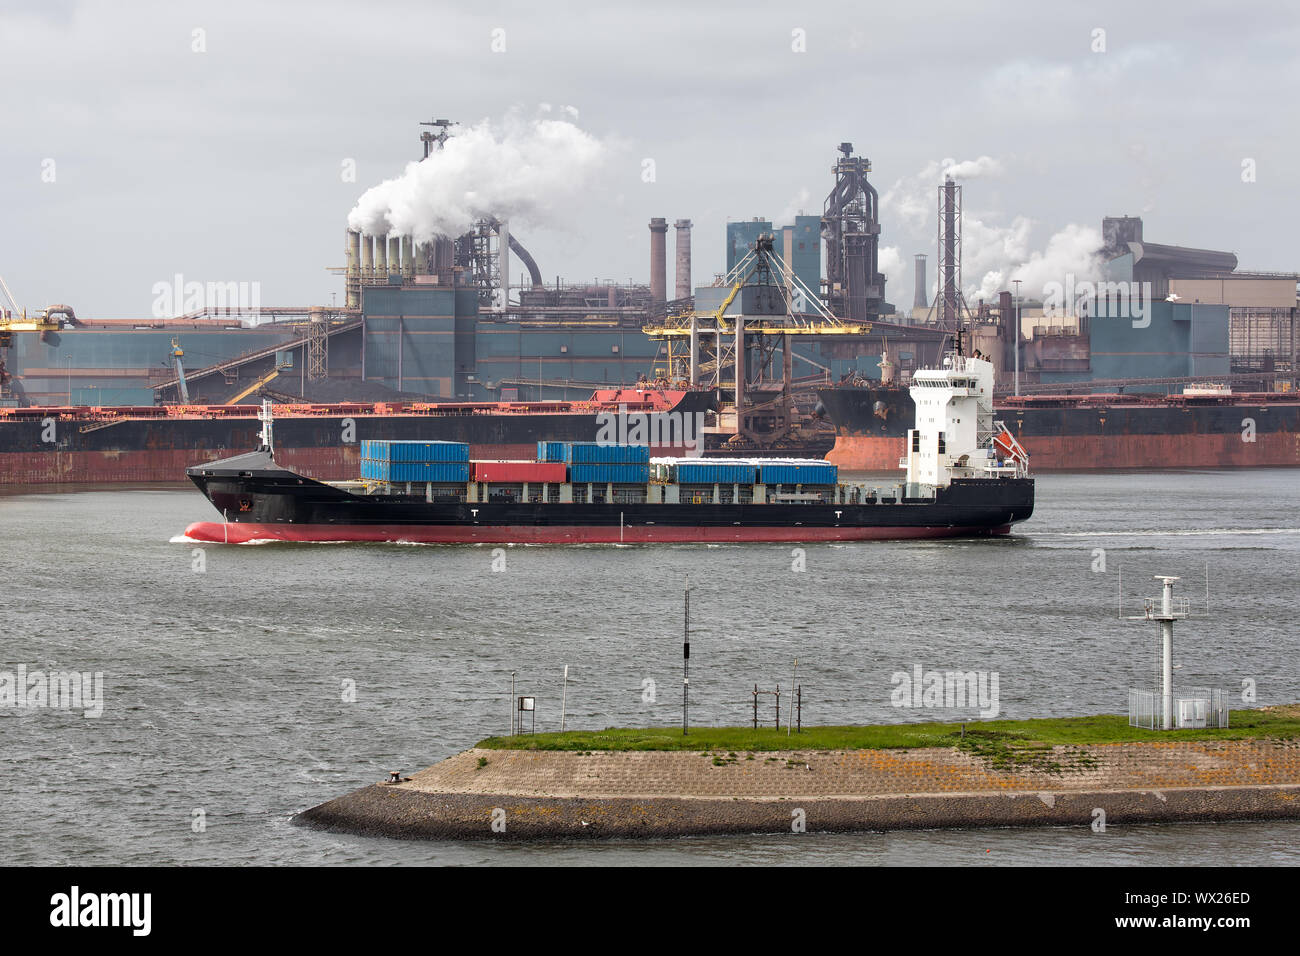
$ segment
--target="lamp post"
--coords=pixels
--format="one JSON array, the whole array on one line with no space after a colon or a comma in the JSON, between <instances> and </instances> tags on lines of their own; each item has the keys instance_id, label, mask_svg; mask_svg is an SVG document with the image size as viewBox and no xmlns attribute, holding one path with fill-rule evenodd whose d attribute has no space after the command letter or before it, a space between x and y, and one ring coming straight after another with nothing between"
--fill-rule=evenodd
<instances>
[{"instance_id":1,"label":"lamp post","mask_svg":"<svg viewBox=\"0 0 1300 956\"><path fill-rule=\"evenodd\" d=\"M1014 322L1015 326L1014 333L1014 394L1019 397L1019 341L1021 330L1020 305L1020 290L1021 280L1012 280L1016 288L1015 317Z\"/></svg>"},{"instance_id":2,"label":"lamp post","mask_svg":"<svg viewBox=\"0 0 1300 956\"><path fill-rule=\"evenodd\" d=\"M689 658L690 646L689 639L690 635L689 628L689 578L687 578L684 596L685 607L684 612L683 657L683 736L689 735Z\"/></svg>"}]
</instances>

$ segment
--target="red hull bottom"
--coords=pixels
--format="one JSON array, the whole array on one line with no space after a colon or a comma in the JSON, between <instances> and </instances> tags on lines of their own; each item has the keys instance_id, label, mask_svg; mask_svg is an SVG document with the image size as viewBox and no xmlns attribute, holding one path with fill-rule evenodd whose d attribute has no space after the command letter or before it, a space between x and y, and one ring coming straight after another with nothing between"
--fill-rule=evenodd
<instances>
[{"instance_id":1,"label":"red hull bottom","mask_svg":"<svg viewBox=\"0 0 1300 956\"><path fill-rule=\"evenodd\" d=\"M994 528L956 527L795 528L791 527L644 527L566 526L384 525L358 526L197 522L187 527L185 537L198 542L241 544L253 541L331 542L492 543L536 543L559 544L590 543L684 543L845 541L961 537L983 537L1009 534L1010 525Z\"/></svg>"},{"instance_id":2,"label":"red hull bottom","mask_svg":"<svg viewBox=\"0 0 1300 956\"><path fill-rule=\"evenodd\" d=\"M1143 469L1300 466L1300 435L1280 432L1258 435L1255 442L1243 442L1239 434L1222 435L1186 434L1174 435L1090 436L1043 436L1018 438L1030 453L1030 472ZM906 439L869 436L839 436L825 459L848 472L898 472L900 459L906 455Z\"/></svg>"}]
</instances>

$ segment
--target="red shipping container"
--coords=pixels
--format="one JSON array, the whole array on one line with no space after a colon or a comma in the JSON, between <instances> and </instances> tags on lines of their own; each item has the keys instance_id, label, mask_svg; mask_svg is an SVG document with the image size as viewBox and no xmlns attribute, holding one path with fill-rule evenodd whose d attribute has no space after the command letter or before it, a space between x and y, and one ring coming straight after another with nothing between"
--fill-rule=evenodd
<instances>
[{"instance_id":1,"label":"red shipping container","mask_svg":"<svg viewBox=\"0 0 1300 956\"><path fill-rule=\"evenodd\" d=\"M565 463L544 463L533 461L475 461L471 463L473 481L497 483L564 483L567 477L567 467Z\"/></svg>"}]
</instances>

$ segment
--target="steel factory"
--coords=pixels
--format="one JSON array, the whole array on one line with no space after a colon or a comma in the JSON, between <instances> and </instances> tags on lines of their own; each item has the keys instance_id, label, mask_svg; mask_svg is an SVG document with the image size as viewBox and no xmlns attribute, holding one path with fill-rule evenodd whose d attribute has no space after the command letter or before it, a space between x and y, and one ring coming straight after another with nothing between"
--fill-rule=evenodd
<instances>
[{"instance_id":1,"label":"steel factory","mask_svg":"<svg viewBox=\"0 0 1300 956\"><path fill-rule=\"evenodd\" d=\"M692 272L692 220L653 217L648 224L648 275L645 283L551 281L506 219L483 218L462 235L418 242L411 236L344 232L341 305L257 306L255 321L213 304L176 318L90 320L63 304L29 315L11 301L0 328L0 407L251 404L265 398L281 403L402 402L473 403L578 399L598 388L652 384L716 390L720 427L749 448L777 444L817 431L815 388L842 383L907 382L913 369L935 361L960 332L965 346L993 359L999 393L1137 390L1170 393L1197 381L1262 392L1295 388L1297 274L1240 271L1235 254L1146 242L1140 217L1103 218L1105 276L1098 295L1063 295L1057 304L1003 290L995 302L967 302L962 291L962 185L950 179L934 185L938 232L934 249L917 252L912 307L893 305L879 264L883 224L869 161L845 141L836 152L821 213L796 215L789 224L761 218L728 222L724 237L726 273L704 278ZM438 120L421 136L426 157L444 146L452 124ZM925 281L929 255L936 263L936 294ZM668 249L670 221L675 237L670 297ZM1114 290L1134 290L1131 301L1118 302Z\"/></svg>"}]
</instances>

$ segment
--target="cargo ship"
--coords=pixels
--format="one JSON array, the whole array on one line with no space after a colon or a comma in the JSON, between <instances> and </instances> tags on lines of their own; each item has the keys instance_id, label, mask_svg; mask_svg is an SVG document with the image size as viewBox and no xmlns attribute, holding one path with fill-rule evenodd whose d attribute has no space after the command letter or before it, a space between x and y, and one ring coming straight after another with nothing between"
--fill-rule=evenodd
<instances>
[{"instance_id":1,"label":"cargo ship","mask_svg":"<svg viewBox=\"0 0 1300 956\"><path fill-rule=\"evenodd\" d=\"M1003 535L1033 514L1035 482L1028 475L1028 455L1006 428L992 418L992 363L955 354L941 368L920 373L912 388L917 412L905 457L896 463L907 470L903 479L883 487L839 479L837 466L820 460L651 458L648 444L540 441L532 461L473 461L467 443L363 441L360 477L350 481L317 481L280 464L275 457L271 406L264 407L262 444L256 452L190 467L188 476L224 519L191 524L184 533L187 540L212 543L365 541L451 543L585 543L869 540Z\"/></svg>"},{"instance_id":2,"label":"cargo ship","mask_svg":"<svg viewBox=\"0 0 1300 956\"><path fill-rule=\"evenodd\" d=\"M319 480L337 480L358 474L360 439L456 441L467 444L476 459L513 459L532 454L539 438L578 441L594 440L610 416L646 416L647 425L657 426L656 450L663 454L691 454L703 439L698 433L704 417L716 407L712 391L657 388L598 388L586 401L423 403L276 404L274 408L279 463ZM186 468L202 460L217 460L259 448L259 405L173 406L0 408L0 484L68 482L183 482Z\"/></svg>"},{"instance_id":3,"label":"cargo ship","mask_svg":"<svg viewBox=\"0 0 1300 956\"><path fill-rule=\"evenodd\" d=\"M1123 469L1300 466L1300 397L1293 393L1234 393L1222 388L1189 388L1180 395L1108 394L1007 396L995 399L995 414L1031 455L1035 472ZM908 428L914 410L912 396L906 388L897 385L824 387L818 390L819 408L834 426L835 444L825 457L848 471L867 472L890 469L905 450Z\"/></svg>"}]
</instances>

